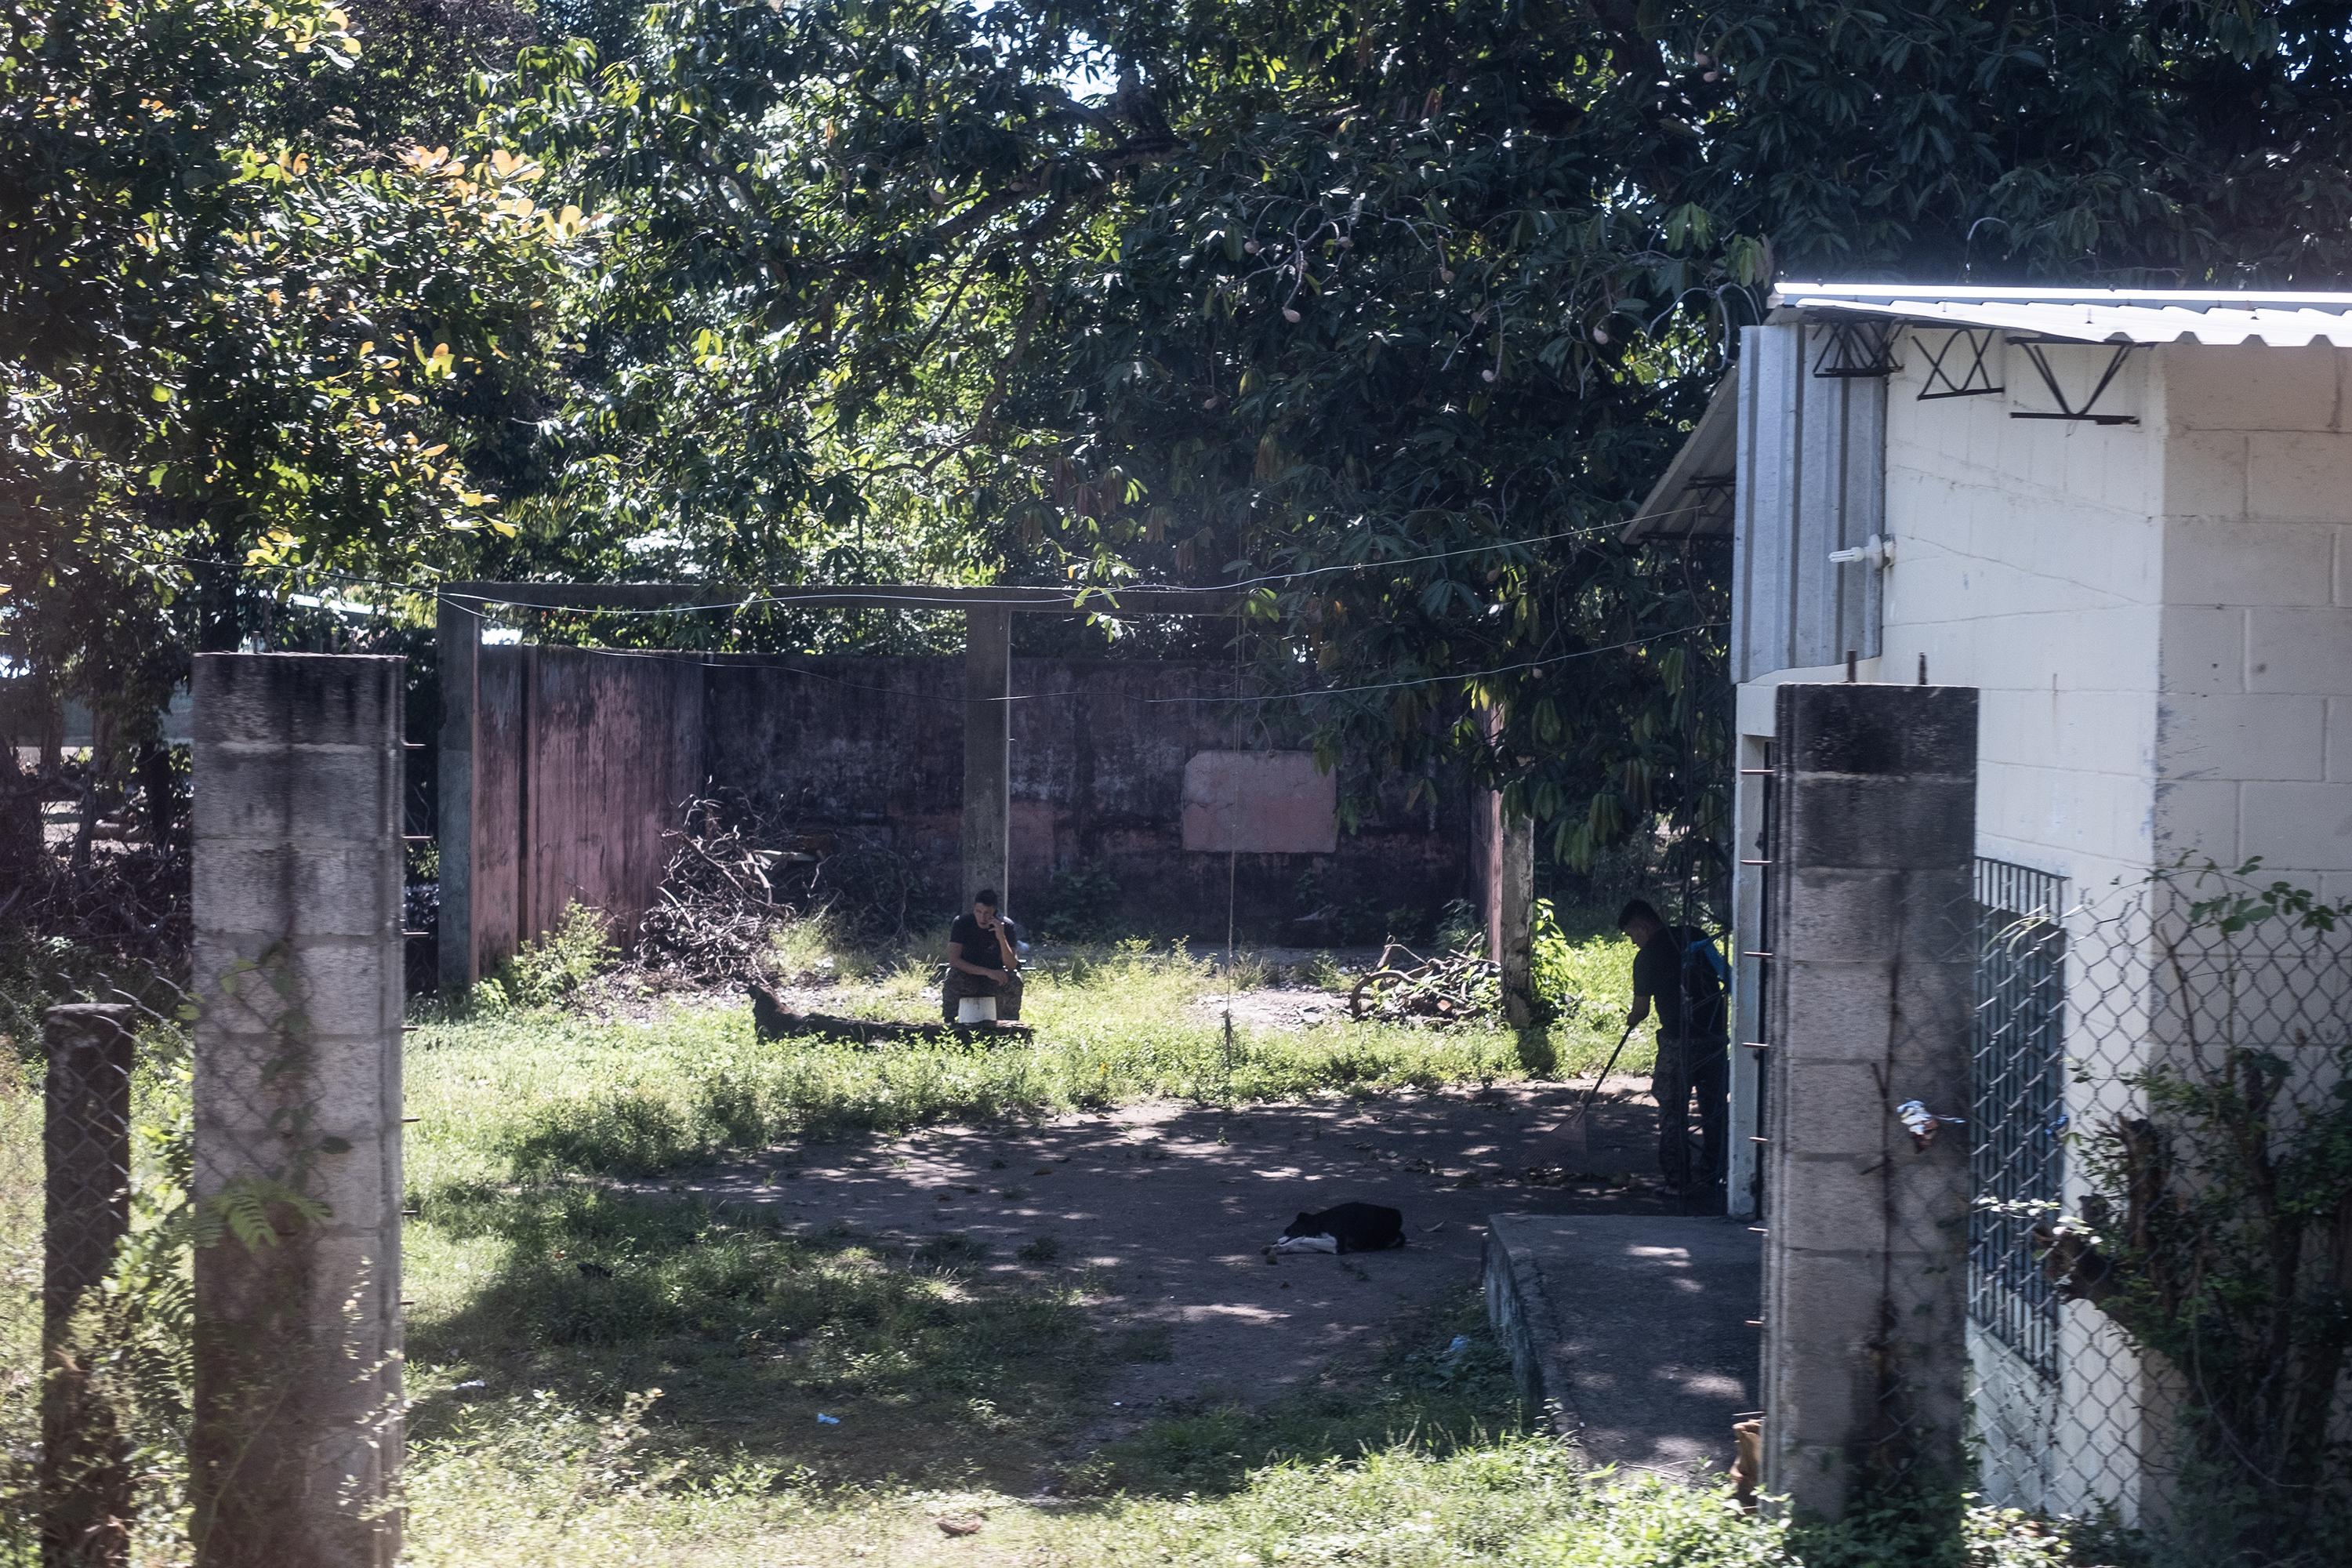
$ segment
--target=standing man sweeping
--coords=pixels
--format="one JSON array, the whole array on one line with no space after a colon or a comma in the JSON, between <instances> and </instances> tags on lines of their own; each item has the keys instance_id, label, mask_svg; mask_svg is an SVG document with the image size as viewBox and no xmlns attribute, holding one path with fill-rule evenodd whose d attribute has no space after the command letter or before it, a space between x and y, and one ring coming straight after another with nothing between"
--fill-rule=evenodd
<instances>
[{"instance_id":1,"label":"standing man sweeping","mask_svg":"<svg viewBox=\"0 0 2352 1568\"><path fill-rule=\"evenodd\" d=\"M1712 940L1698 928L1667 925L1650 903L1635 898L1621 912L1619 927L1636 946L1629 1029L1648 1018L1654 1005L1658 1024L1653 1089L1659 1109L1660 1167L1672 1189L1687 1198L1719 1194L1725 1176L1728 1040L1727 999ZM1693 1171L1688 1130L1692 1096L1696 1095L1700 1130L1700 1170Z\"/></svg>"},{"instance_id":2,"label":"standing man sweeping","mask_svg":"<svg viewBox=\"0 0 2352 1568\"><path fill-rule=\"evenodd\" d=\"M942 1012L948 1024L957 1023L960 1001L967 997L996 997L996 1017L1003 1022L1019 1020L1022 993L1016 934L1012 922L1001 917L999 895L992 888L977 891L970 912L958 917L951 926L947 952L949 966L943 985Z\"/></svg>"}]
</instances>

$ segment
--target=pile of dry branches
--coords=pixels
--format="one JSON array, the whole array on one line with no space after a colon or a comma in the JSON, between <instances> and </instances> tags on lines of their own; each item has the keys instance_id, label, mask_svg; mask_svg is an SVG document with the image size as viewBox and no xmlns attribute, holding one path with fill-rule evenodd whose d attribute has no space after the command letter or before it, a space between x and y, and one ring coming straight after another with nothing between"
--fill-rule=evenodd
<instances>
[{"instance_id":1,"label":"pile of dry branches","mask_svg":"<svg viewBox=\"0 0 2352 1568\"><path fill-rule=\"evenodd\" d=\"M1349 994L1352 1017L1426 1018L1445 1021L1463 1021L1496 1011L1499 1005L1499 971L1494 962L1468 950L1425 960L1401 943L1390 942L1384 947L1379 963L1359 978Z\"/></svg>"},{"instance_id":2,"label":"pile of dry branches","mask_svg":"<svg viewBox=\"0 0 2352 1568\"><path fill-rule=\"evenodd\" d=\"M730 985L762 976L765 954L777 928L811 911L816 871L831 842L780 830L743 802L702 798L687 803L680 826L664 832L670 852L657 901L640 922L639 963L646 968L693 982Z\"/></svg>"}]
</instances>

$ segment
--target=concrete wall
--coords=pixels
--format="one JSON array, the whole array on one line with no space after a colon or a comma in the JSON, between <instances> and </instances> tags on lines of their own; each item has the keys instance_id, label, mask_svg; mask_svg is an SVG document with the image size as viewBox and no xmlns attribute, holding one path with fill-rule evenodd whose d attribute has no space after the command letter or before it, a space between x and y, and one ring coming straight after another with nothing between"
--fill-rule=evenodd
<instances>
[{"instance_id":1,"label":"concrete wall","mask_svg":"<svg viewBox=\"0 0 2352 1568\"><path fill-rule=\"evenodd\" d=\"M2167 854L2194 850L2229 866L2259 856L2270 872L2319 886L2332 898L2352 897L2352 425L2347 425L2352 355L2324 346L2286 349L2176 344L2161 351L2165 431L2160 520L2163 583L2162 697L2156 712L2157 840Z\"/></svg>"},{"instance_id":2,"label":"concrete wall","mask_svg":"<svg viewBox=\"0 0 2352 1568\"><path fill-rule=\"evenodd\" d=\"M772 658L761 656L636 656L557 647L482 648L474 750L472 917L481 973L551 925L572 898L614 914L625 935L656 896L666 855L660 835L691 795L733 789L772 806L799 832L876 837L912 861L941 918L961 905L965 698L961 658ZM1038 910L1055 871L1090 864L1106 868L1119 888L1118 916L1143 927L1222 942L1226 919L1227 857L1184 849L1181 825L1185 765L1201 752L1296 746L1304 733L1274 705L1233 705L1233 669L1222 664L1023 658L1013 661L1009 897L1016 914ZM1483 891L1473 864L1473 798L1461 777L1442 779L1434 797L1406 804L1412 778L1370 779L1368 762L1343 760L1339 782L1374 803L1328 854L1243 854L1235 875L1240 934L1258 942L1330 942L1334 927L1298 919L1330 904L1423 912Z\"/></svg>"},{"instance_id":3,"label":"concrete wall","mask_svg":"<svg viewBox=\"0 0 2352 1568\"><path fill-rule=\"evenodd\" d=\"M193 1198L226 1232L194 1250L194 1417L190 1440L193 1536L200 1568L387 1568L399 1555L399 1518L391 1495L402 1448L402 1342L400 1316L403 660L394 658L211 654L194 659L194 973ZM258 1217L275 1239L240 1236Z\"/></svg>"},{"instance_id":4,"label":"concrete wall","mask_svg":"<svg viewBox=\"0 0 2352 1568\"><path fill-rule=\"evenodd\" d=\"M1803 1509L1836 1517L1859 1488L1906 1480L1935 1494L1961 1481L1969 1160L1966 1136L1931 1123L1925 1141L1907 1133L1899 1109L1915 1100L1937 1116L1965 1116L1969 1108L1975 927L1971 898L1976 694L1966 688L1843 684L1787 684L1778 689L1772 836L1781 873L1774 881L1768 1152L1771 1205L1764 1268L1764 1487Z\"/></svg>"},{"instance_id":5,"label":"concrete wall","mask_svg":"<svg viewBox=\"0 0 2352 1568\"><path fill-rule=\"evenodd\" d=\"M1231 667L1213 664L1015 658L1012 672L1010 889L1013 910L1034 906L1055 869L1100 862L1119 883L1122 915L1138 922L1223 941L1226 896L1226 857L1184 851L1181 832L1185 764L1198 752L1297 744L1300 732L1274 704L1236 710L1219 699L1233 690ZM710 778L778 803L802 830L878 832L921 867L947 910L956 907L961 805L961 661L958 659L718 656L707 661L704 726ZM1387 778L1378 787L1375 805L1329 855L1243 855L1238 878L1243 933L1260 942L1313 936L1294 919L1333 899L1431 910L1455 897L1474 897L1469 792L1449 779L1439 802L1405 803L1411 778ZM1341 763L1341 789L1368 783L1369 763L1354 758Z\"/></svg>"}]
</instances>

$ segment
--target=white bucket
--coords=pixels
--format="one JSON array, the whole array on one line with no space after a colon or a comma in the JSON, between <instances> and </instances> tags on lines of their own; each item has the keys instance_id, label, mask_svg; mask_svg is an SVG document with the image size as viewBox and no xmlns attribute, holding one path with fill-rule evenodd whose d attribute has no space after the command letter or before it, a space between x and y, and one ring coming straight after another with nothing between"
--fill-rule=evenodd
<instances>
[{"instance_id":1,"label":"white bucket","mask_svg":"<svg viewBox=\"0 0 2352 1568\"><path fill-rule=\"evenodd\" d=\"M995 1022L997 1017L996 998L992 996L960 997L958 1005L958 1024L968 1025Z\"/></svg>"}]
</instances>

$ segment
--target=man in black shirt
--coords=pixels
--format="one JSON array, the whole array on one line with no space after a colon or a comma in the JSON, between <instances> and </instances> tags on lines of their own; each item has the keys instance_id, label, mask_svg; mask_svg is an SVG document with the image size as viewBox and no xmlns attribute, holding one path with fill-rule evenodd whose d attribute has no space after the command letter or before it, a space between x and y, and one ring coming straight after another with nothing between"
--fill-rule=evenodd
<instances>
[{"instance_id":1,"label":"man in black shirt","mask_svg":"<svg viewBox=\"0 0 2352 1568\"><path fill-rule=\"evenodd\" d=\"M1702 1195L1719 1187L1726 1173L1725 1138L1729 1047L1727 1001L1710 938L1696 927L1668 926L1647 901L1636 899L1621 912L1620 927L1638 948L1633 969L1633 999L1628 1027L1639 1026L1655 1007L1658 1021L1657 1049L1653 1085L1659 1110L1660 1166L1672 1187L1686 1195ZM1694 1175L1687 1125L1692 1096L1696 1094L1700 1125L1701 1169Z\"/></svg>"},{"instance_id":2,"label":"man in black shirt","mask_svg":"<svg viewBox=\"0 0 2352 1568\"><path fill-rule=\"evenodd\" d=\"M948 942L948 966L941 1003L946 1022L958 1022L959 1002L967 997L992 996L997 999L996 1017L1002 1021L1016 1021L1020 1016L1022 990L1016 935L1012 923L1001 916L999 896L993 889L983 889L975 894L971 910L954 921Z\"/></svg>"}]
</instances>

